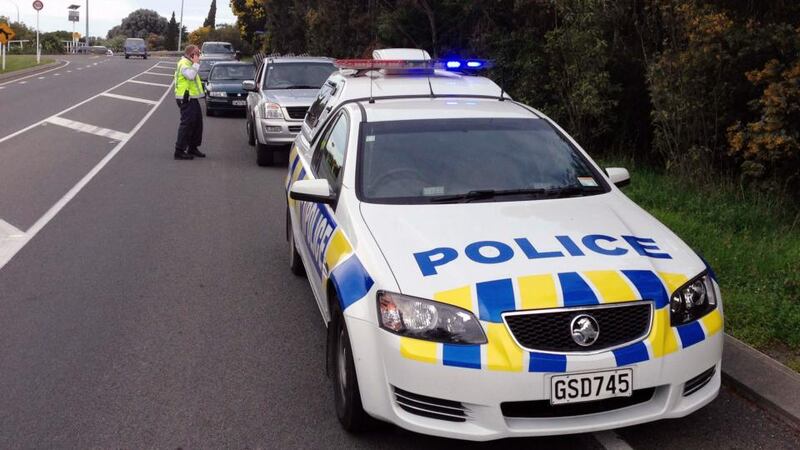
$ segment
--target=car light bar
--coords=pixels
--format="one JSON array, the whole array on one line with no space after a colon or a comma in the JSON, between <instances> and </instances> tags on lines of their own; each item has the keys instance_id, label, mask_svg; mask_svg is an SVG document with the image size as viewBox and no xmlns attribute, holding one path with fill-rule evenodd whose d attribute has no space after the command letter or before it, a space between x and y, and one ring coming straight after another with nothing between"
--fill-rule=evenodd
<instances>
[{"instance_id":1,"label":"car light bar","mask_svg":"<svg viewBox=\"0 0 800 450\"><path fill-rule=\"evenodd\" d=\"M430 69L434 68L433 61L427 60L390 60L368 59L341 59L334 62L335 66L341 69L368 70L391 69Z\"/></svg>"},{"instance_id":2,"label":"car light bar","mask_svg":"<svg viewBox=\"0 0 800 450\"><path fill-rule=\"evenodd\" d=\"M479 59L455 60L450 59L444 60L391 60L369 59L340 59L335 61L335 66L341 69L362 70L379 70L386 69L395 71L427 69L442 69L452 71L475 71L492 67L491 61Z\"/></svg>"}]
</instances>

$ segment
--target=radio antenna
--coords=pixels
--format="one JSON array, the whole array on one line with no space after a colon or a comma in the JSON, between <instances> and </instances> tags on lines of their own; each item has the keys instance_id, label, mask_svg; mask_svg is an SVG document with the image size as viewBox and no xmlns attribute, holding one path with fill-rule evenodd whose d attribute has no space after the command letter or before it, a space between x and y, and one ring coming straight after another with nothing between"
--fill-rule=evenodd
<instances>
[{"instance_id":1,"label":"radio antenna","mask_svg":"<svg viewBox=\"0 0 800 450\"><path fill-rule=\"evenodd\" d=\"M372 104L376 103L375 102L373 95L373 91L374 61L374 54L369 74L368 75L370 79L370 95L368 103Z\"/></svg>"},{"instance_id":2,"label":"radio antenna","mask_svg":"<svg viewBox=\"0 0 800 450\"><path fill-rule=\"evenodd\" d=\"M427 76L427 81L429 86L430 96L431 98L435 98L435 95L432 88L432 85L430 77L430 71ZM422 55L422 59L424 62L425 58L425 51L420 49ZM433 72L435 75L435 68Z\"/></svg>"}]
</instances>

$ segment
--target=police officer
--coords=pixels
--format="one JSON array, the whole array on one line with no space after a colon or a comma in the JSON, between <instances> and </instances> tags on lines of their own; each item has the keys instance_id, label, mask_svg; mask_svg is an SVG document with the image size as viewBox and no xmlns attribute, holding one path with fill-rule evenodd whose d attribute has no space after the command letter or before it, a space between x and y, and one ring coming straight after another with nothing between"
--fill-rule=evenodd
<instances>
[{"instance_id":1,"label":"police officer","mask_svg":"<svg viewBox=\"0 0 800 450\"><path fill-rule=\"evenodd\" d=\"M174 156L175 160L190 160L196 157L203 157L207 156L198 149L202 141L202 114L199 99L203 94L203 86L198 73L199 69L200 49L194 45L188 45L185 49L184 56L179 60L175 73L175 94L177 103L180 109L180 122Z\"/></svg>"}]
</instances>

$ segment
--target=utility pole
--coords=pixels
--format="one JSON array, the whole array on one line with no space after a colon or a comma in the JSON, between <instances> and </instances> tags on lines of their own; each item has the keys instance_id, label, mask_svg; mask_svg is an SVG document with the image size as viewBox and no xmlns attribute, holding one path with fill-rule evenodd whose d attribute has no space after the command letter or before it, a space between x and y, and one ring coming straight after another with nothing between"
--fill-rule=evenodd
<instances>
[{"instance_id":1,"label":"utility pole","mask_svg":"<svg viewBox=\"0 0 800 450\"><path fill-rule=\"evenodd\" d=\"M20 24L20 12L18 4L13 0L7 0L10 1L16 8L17 14L17 18L16 23Z\"/></svg>"},{"instance_id":2,"label":"utility pole","mask_svg":"<svg viewBox=\"0 0 800 450\"><path fill-rule=\"evenodd\" d=\"M184 0L181 0L181 10L180 15L179 30L178 43L178 47L177 51L181 51L182 35L183 24L182 23L183 18Z\"/></svg>"}]
</instances>

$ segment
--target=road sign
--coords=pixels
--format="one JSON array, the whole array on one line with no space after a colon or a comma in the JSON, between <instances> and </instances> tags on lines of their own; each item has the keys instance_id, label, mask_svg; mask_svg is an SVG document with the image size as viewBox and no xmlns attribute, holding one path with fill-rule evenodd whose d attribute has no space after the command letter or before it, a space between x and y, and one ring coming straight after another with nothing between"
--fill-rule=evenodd
<instances>
[{"instance_id":1,"label":"road sign","mask_svg":"<svg viewBox=\"0 0 800 450\"><path fill-rule=\"evenodd\" d=\"M35 0L32 5L35 10L38 11L42 10L44 5L43 6L43 2L40 0Z\"/></svg>"},{"instance_id":2,"label":"road sign","mask_svg":"<svg viewBox=\"0 0 800 450\"><path fill-rule=\"evenodd\" d=\"M79 20L79 11L75 10L72 10L68 11L68 20L72 22L78 22Z\"/></svg>"},{"instance_id":3,"label":"road sign","mask_svg":"<svg viewBox=\"0 0 800 450\"><path fill-rule=\"evenodd\" d=\"M0 44L4 45L15 36L15 32L5 23L0 23Z\"/></svg>"}]
</instances>

